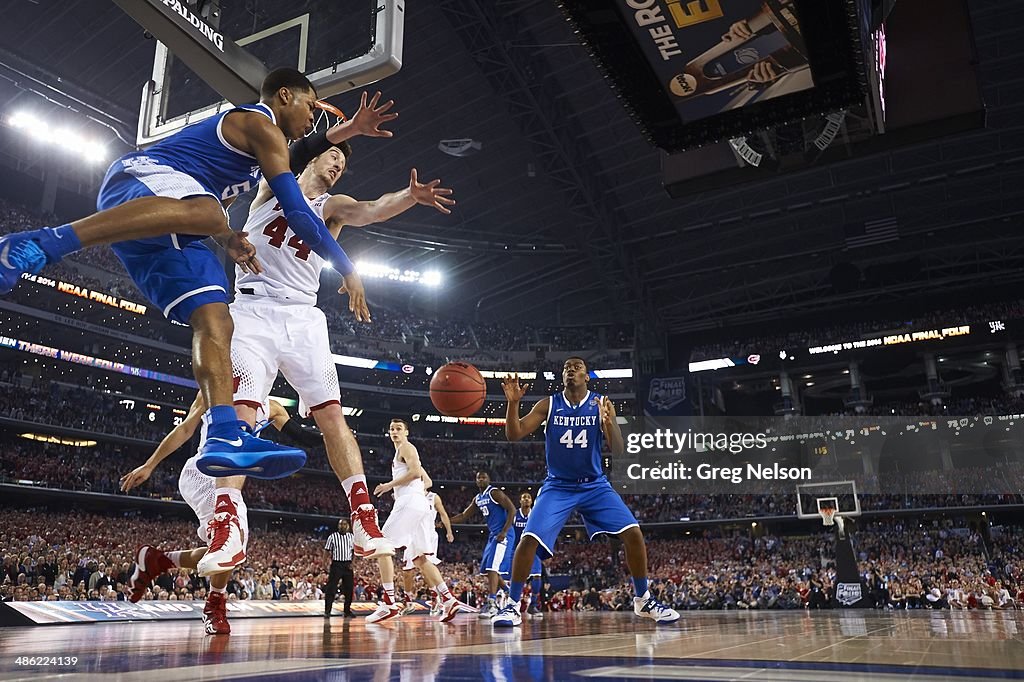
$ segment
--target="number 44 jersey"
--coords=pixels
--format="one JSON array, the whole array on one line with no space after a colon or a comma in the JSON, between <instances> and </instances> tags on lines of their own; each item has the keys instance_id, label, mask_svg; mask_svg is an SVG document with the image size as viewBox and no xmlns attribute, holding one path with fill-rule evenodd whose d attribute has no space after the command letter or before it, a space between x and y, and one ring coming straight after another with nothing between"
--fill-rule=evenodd
<instances>
[{"instance_id":1,"label":"number 44 jersey","mask_svg":"<svg viewBox=\"0 0 1024 682\"><path fill-rule=\"evenodd\" d=\"M561 391L552 395L549 404L549 412L545 427L546 460L549 477L565 481L581 481L585 479L594 479L602 476L601 455L603 436L600 419L600 395L588 391L583 400L575 405L569 402Z\"/></svg>"},{"instance_id":2,"label":"number 44 jersey","mask_svg":"<svg viewBox=\"0 0 1024 682\"><path fill-rule=\"evenodd\" d=\"M236 292L276 298L281 298L312 305L316 304L320 273L326 261L312 251L290 228L280 205L272 198L251 211L244 228L256 250L256 255L263 267L263 273L258 275L244 272L236 266ZM315 212L322 218L325 204L332 195L324 194L312 200L306 199Z\"/></svg>"}]
</instances>

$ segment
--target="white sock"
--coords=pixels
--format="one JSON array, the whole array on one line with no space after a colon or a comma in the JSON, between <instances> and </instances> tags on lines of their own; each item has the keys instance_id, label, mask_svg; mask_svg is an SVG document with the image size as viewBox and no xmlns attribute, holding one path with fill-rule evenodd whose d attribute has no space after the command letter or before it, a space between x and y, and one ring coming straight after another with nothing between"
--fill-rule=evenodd
<instances>
[{"instance_id":1,"label":"white sock","mask_svg":"<svg viewBox=\"0 0 1024 682\"><path fill-rule=\"evenodd\" d=\"M444 581L433 588L443 601L446 601L452 599L452 594Z\"/></svg>"},{"instance_id":2,"label":"white sock","mask_svg":"<svg viewBox=\"0 0 1024 682\"><path fill-rule=\"evenodd\" d=\"M226 587L218 588L211 585L211 591L210 589L211 594L215 593L224 594L227 592Z\"/></svg>"},{"instance_id":3,"label":"white sock","mask_svg":"<svg viewBox=\"0 0 1024 682\"><path fill-rule=\"evenodd\" d=\"M183 551L175 551L173 552L167 552L166 555L169 560L177 567L181 568L181 557L187 552Z\"/></svg>"}]
</instances>

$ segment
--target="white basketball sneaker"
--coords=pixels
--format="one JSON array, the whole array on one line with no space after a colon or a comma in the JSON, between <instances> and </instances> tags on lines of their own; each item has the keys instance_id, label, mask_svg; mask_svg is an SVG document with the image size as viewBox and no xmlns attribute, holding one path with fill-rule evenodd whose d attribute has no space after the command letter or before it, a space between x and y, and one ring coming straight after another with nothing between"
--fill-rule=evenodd
<instances>
[{"instance_id":1,"label":"white basketball sneaker","mask_svg":"<svg viewBox=\"0 0 1024 682\"><path fill-rule=\"evenodd\" d=\"M209 576L229 571L245 561L244 540L241 526L235 506L225 495L218 498L213 518L208 522L207 531L209 547L205 555L197 562L197 571L202 576Z\"/></svg>"},{"instance_id":2,"label":"white basketball sneaker","mask_svg":"<svg viewBox=\"0 0 1024 682\"><path fill-rule=\"evenodd\" d=\"M522 621L518 603L510 602L499 611L491 618L491 622L494 627L513 627L521 625Z\"/></svg>"},{"instance_id":3,"label":"white basketball sneaker","mask_svg":"<svg viewBox=\"0 0 1024 682\"><path fill-rule=\"evenodd\" d=\"M394 555L395 551L392 543L383 536L379 528L377 518L377 512L374 506L369 504L359 506L351 515L351 524L354 537L354 554L359 557L369 559Z\"/></svg>"},{"instance_id":4,"label":"white basketball sneaker","mask_svg":"<svg viewBox=\"0 0 1024 682\"><path fill-rule=\"evenodd\" d=\"M663 605L654 598L649 590L648 590L643 597L635 597L633 601L635 614L642 617L651 619L658 623L671 623L677 621L680 617L679 613L674 610Z\"/></svg>"},{"instance_id":5,"label":"white basketball sneaker","mask_svg":"<svg viewBox=\"0 0 1024 682\"><path fill-rule=\"evenodd\" d=\"M388 604L379 601L376 610L365 618L367 623L375 623L390 619L400 615L401 609L401 605L396 603Z\"/></svg>"}]
</instances>

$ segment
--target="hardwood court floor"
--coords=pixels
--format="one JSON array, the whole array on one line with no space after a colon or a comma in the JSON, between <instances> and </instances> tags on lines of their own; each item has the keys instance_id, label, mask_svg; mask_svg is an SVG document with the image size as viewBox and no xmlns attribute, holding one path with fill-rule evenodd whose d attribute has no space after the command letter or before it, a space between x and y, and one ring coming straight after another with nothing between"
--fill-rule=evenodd
<instances>
[{"instance_id":1,"label":"hardwood court floor","mask_svg":"<svg viewBox=\"0 0 1024 682\"><path fill-rule=\"evenodd\" d=\"M231 636L205 637L198 621L68 625L0 629L0 679L121 680L145 682L171 680L458 680L583 680L587 679L734 680L821 682L868 680L875 682L999 679L1024 679L1024 612L932 612L820 611L816 612L689 612L675 625L657 626L629 615L601 613L550 614L543 621L526 621L521 628L494 631L489 623L467 613L444 625L422 615L374 625L361 620L307 618L235 619ZM18 656L77 656L76 665L33 667L15 664Z\"/></svg>"}]
</instances>

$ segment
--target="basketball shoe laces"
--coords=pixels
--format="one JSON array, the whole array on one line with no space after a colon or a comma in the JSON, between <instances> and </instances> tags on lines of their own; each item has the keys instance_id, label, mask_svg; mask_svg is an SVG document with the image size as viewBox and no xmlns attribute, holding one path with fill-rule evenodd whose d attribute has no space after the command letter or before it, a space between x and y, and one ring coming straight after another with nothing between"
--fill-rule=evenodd
<instances>
[{"instance_id":1,"label":"basketball shoe laces","mask_svg":"<svg viewBox=\"0 0 1024 682\"><path fill-rule=\"evenodd\" d=\"M231 514L228 512L222 512L217 514L208 522L209 532L212 532L212 537L209 552L213 552L220 551L224 546L229 538L231 527Z\"/></svg>"},{"instance_id":2,"label":"basketball shoe laces","mask_svg":"<svg viewBox=\"0 0 1024 682\"><path fill-rule=\"evenodd\" d=\"M654 595L652 594L641 608L641 611L645 613L654 612L660 615L662 611L667 611L667 607L660 603Z\"/></svg>"},{"instance_id":3,"label":"basketball shoe laces","mask_svg":"<svg viewBox=\"0 0 1024 682\"><path fill-rule=\"evenodd\" d=\"M364 531L369 538L373 539L383 537L382 533L378 527L376 509L371 505L361 505L355 513Z\"/></svg>"},{"instance_id":4,"label":"basketball shoe laces","mask_svg":"<svg viewBox=\"0 0 1024 682\"><path fill-rule=\"evenodd\" d=\"M46 265L47 259L44 253L37 243L31 240L25 240L14 245L7 256L8 262L15 266L35 274L37 273Z\"/></svg>"}]
</instances>

